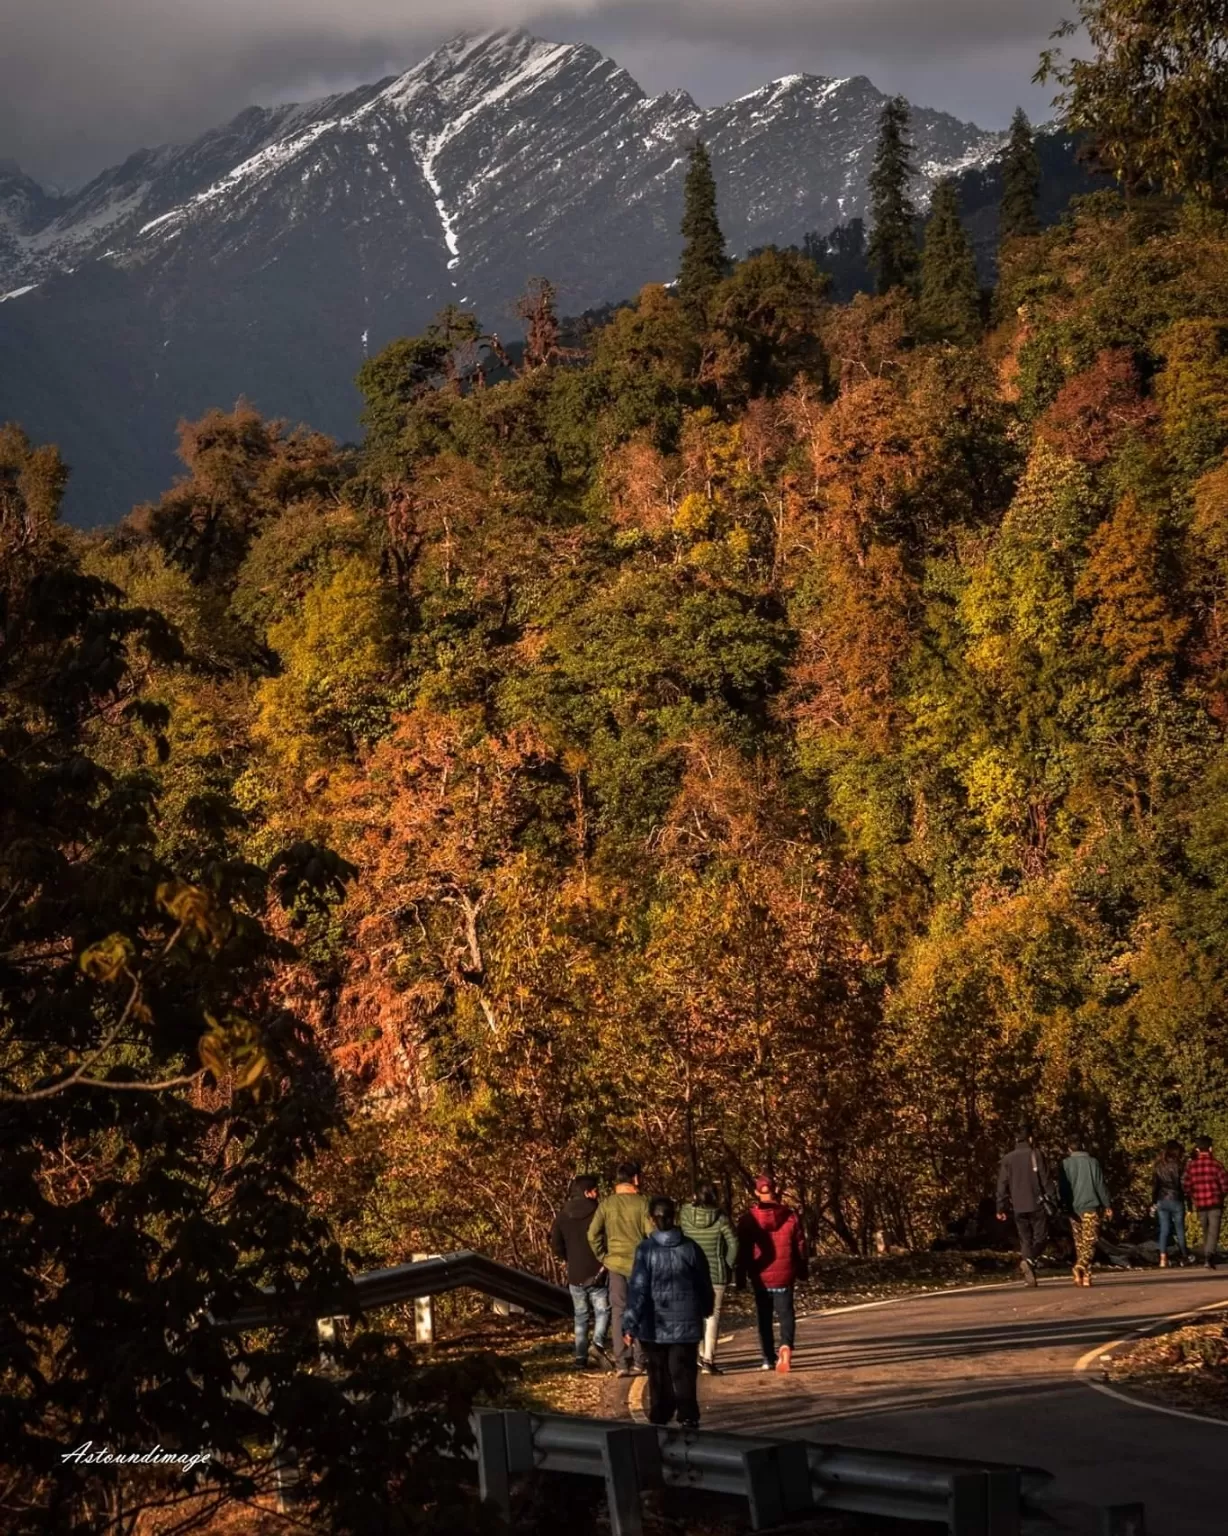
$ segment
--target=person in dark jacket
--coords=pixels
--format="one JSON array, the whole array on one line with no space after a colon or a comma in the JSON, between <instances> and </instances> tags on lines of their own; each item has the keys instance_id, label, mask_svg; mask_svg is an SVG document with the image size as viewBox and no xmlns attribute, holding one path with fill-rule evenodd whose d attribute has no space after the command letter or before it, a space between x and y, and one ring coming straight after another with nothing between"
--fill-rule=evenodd
<instances>
[{"instance_id":1,"label":"person in dark jacket","mask_svg":"<svg viewBox=\"0 0 1228 1536\"><path fill-rule=\"evenodd\" d=\"M665 1196L653 1199L649 1210L655 1229L636 1249L621 1326L626 1345L638 1340L646 1356L650 1395L649 1420L655 1424L667 1424L676 1415L683 1428L697 1428L699 1421L697 1390L699 1344L714 1303L713 1288L705 1255L695 1242L685 1237L675 1224L675 1204Z\"/></svg>"},{"instance_id":2,"label":"person in dark jacket","mask_svg":"<svg viewBox=\"0 0 1228 1536\"><path fill-rule=\"evenodd\" d=\"M1034 1287L1037 1283L1035 1265L1048 1240L1048 1203L1057 1197L1044 1154L1034 1147L1031 1126L1025 1123L1018 1128L1015 1148L1002 1158L999 1168L997 1186L997 1216L999 1221L1007 1221L1008 1211L1013 1213L1021 1247L1020 1267L1027 1284Z\"/></svg>"},{"instance_id":3,"label":"person in dark jacket","mask_svg":"<svg viewBox=\"0 0 1228 1536\"><path fill-rule=\"evenodd\" d=\"M1151 1212L1158 1217L1158 1242L1160 1267L1167 1267L1170 1231L1175 1238L1181 1263L1187 1263L1189 1258L1185 1233L1185 1201L1183 1185L1184 1162L1184 1148L1179 1141L1169 1140L1153 1170L1152 1203Z\"/></svg>"},{"instance_id":4,"label":"person in dark jacket","mask_svg":"<svg viewBox=\"0 0 1228 1536\"><path fill-rule=\"evenodd\" d=\"M593 1323L592 1351L605 1366L613 1368L613 1360L607 1345L611 1313L606 1271L594 1253L588 1239L588 1229L598 1207L598 1180L596 1175L580 1174L572 1180L567 1200L557 1215L550 1234L551 1250L567 1267L567 1281L573 1302L575 1330L575 1366L577 1370L589 1370L588 1324L591 1310Z\"/></svg>"},{"instance_id":5,"label":"person in dark jacket","mask_svg":"<svg viewBox=\"0 0 1228 1536\"><path fill-rule=\"evenodd\" d=\"M683 1205L678 1219L683 1235L698 1243L707 1261L714 1291L713 1311L707 1322L700 1352L700 1368L706 1374L720 1374L715 1359L724 1294L734 1272L738 1250L738 1240L728 1217L720 1208L717 1190L712 1184L703 1184L698 1190L694 1201Z\"/></svg>"},{"instance_id":6,"label":"person in dark jacket","mask_svg":"<svg viewBox=\"0 0 1228 1536\"><path fill-rule=\"evenodd\" d=\"M749 1279L753 1291L763 1360L762 1370L790 1371L795 1335L794 1286L807 1275L807 1260L803 1230L796 1212L779 1200L773 1177L763 1174L755 1179L755 1201L739 1221L737 1231L739 1246L737 1266L739 1285ZM781 1346L776 1348L773 1319L779 1323Z\"/></svg>"}]
</instances>

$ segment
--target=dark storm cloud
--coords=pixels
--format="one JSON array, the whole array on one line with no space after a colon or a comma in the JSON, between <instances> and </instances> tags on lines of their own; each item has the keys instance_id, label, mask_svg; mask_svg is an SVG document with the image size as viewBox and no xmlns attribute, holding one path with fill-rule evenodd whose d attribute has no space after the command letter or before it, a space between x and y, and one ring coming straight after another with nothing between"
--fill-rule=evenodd
<instances>
[{"instance_id":1,"label":"dark storm cloud","mask_svg":"<svg viewBox=\"0 0 1228 1536\"><path fill-rule=\"evenodd\" d=\"M1028 83L1039 47L1063 10L1062 0L553 0L249 0L0 0L0 157L14 157L34 173L50 179L78 179L146 144L187 138L252 103L308 97L407 67L437 42L460 28L526 25L549 36L591 41L616 56L650 91L681 84L707 104L744 91L783 71L802 69L831 74L867 73L881 86L988 123L1001 121L1017 99L1035 111L1044 100Z\"/></svg>"}]
</instances>

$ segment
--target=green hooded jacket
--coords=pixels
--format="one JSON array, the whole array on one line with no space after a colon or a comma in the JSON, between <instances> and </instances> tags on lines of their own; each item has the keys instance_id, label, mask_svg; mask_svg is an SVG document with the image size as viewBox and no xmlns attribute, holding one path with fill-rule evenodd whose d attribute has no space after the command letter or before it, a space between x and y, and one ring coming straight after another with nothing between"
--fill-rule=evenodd
<instances>
[{"instance_id":1,"label":"green hooded jacket","mask_svg":"<svg viewBox=\"0 0 1228 1536\"><path fill-rule=\"evenodd\" d=\"M684 1236L694 1241L704 1254L707 1261L711 1280L714 1286L727 1285L732 1280L738 1252L738 1239L729 1218L717 1208L688 1203L681 1207L679 1224Z\"/></svg>"}]
</instances>

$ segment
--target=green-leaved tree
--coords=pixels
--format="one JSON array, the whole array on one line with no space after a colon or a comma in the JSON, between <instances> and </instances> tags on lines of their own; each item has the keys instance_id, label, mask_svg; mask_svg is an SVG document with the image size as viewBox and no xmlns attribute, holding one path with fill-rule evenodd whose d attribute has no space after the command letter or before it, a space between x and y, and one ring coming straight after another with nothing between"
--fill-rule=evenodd
<instances>
[{"instance_id":1,"label":"green-leaved tree","mask_svg":"<svg viewBox=\"0 0 1228 1536\"><path fill-rule=\"evenodd\" d=\"M935 188L922 257L920 308L923 329L929 339L969 344L976 340L981 331L980 294L974 256L960 217L957 189L952 179L946 179Z\"/></svg>"},{"instance_id":2,"label":"green-leaved tree","mask_svg":"<svg viewBox=\"0 0 1228 1536\"><path fill-rule=\"evenodd\" d=\"M1022 108L1017 108L1012 119L1008 144L1003 163L1003 194L1000 208L999 233L1002 241L1036 234L1040 228L1037 206L1041 175L1031 125Z\"/></svg>"},{"instance_id":3,"label":"green-leaved tree","mask_svg":"<svg viewBox=\"0 0 1228 1536\"><path fill-rule=\"evenodd\" d=\"M704 316L711 293L727 274L729 267L724 238L718 219L716 188L709 152L703 141L697 139L692 149L685 187L685 204L681 230L684 242L678 278L678 292L684 304L695 315Z\"/></svg>"},{"instance_id":4,"label":"green-leaved tree","mask_svg":"<svg viewBox=\"0 0 1228 1536\"><path fill-rule=\"evenodd\" d=\"M898 95L886 103L881 114L875 160L870 179L872 231L868 249L869 263L876 276L879 292L884 294L895 288L908 286L916 276L917 254L914 228L917 214L908 189L916 170L912 160L913 146L908 136L910 116L908 102Z\"/></svg>"},{"instance_id":5,"label":"green-leaved tree","mask_svg":"<svg viewBox=\"0 0 1228 1536\"><path fill-rule=\"evenodd\" d=\"M1155 187L1170 195L1189 195L1207 203L1222 204L1228 197L1228 9L1225 0L1076 0L1077 18L1063 23L1054 36L1065 37L1083 29L1094 50L1092 57L1064 59L1057 49L1044 52L1036 77L1040 82L1055 81L1062 87L1055 101L1069 130L1090 134L1100 160L1130 188Z\"/></svg>"}]
</instances>

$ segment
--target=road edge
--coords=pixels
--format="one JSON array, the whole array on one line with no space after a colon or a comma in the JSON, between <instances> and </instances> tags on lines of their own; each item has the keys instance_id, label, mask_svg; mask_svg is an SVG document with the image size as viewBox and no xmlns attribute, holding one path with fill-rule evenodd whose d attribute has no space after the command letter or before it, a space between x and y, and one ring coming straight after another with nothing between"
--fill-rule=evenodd
<instances>
[{"instance_id":1,"label":"road edge","mask_svg":"<svg viewBox=\"0 0 1228 1536\"><path fill-rule=\"evenodd\" d=\"M1080 1357L1072 1368L1072 1374L1090 1389L1133 1407L1189 1421L1228 1429L1228 1421L1157 1404L1092 1378L1089 1373L1094 1366L1111 1357L1114 1351L1138 1340L1163 1334L1175 1325L1209 1311L1221 1310L1228 1306L1228 1298L1169 1315L1113 1341L1095 1346Z\"/></svg>"}]
</instances>

